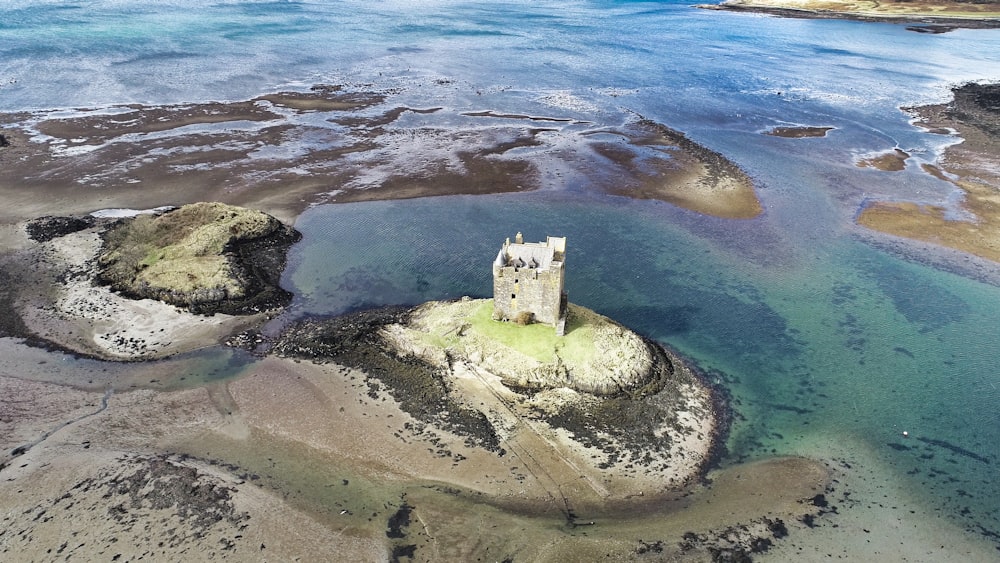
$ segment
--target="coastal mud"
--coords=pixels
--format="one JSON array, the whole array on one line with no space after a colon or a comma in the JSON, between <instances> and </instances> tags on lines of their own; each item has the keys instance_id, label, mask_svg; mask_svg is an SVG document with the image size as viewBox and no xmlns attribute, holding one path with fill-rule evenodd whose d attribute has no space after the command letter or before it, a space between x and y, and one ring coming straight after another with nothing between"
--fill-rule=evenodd
<instances>
[{"instance_id":1,"label":"coastal mud","mask_svg":"<svg viewBox=\"0 0 1000 563\"><path fill-rule=\"evenodd\" d=\"M851 0L726 0L718 4L699 4L698 8L739 12L762 13L781 17L815 19L842 19L877 22L929 24L909 26L908 30L924 33L942 33L960 28L985 29L1000 28L1000 12L994 2L957 0L906 0L879 2Z\"/></svg>"},{"instance_id":2,"label":"coastal mud","mask_svg":"<svg viewBox=\"0 0 1000 563\"><path fill-rule=\"evenodd\" d=\"M47 560L73 558L88 560L184 559L189 558L246 561L272 557L287 560L319 552L346 553L352 560L384 559L386 551L378 542L353 537L331 530L310 515L288 504L279 494L253 484L255 477L216 460L152 451L162 441L188 438L210 430L221 418L202 391L167 394L129 393L114 397L108 409L86 420L70 421L0 469L0 496L4 501L0 539L0 558ZM64 405L37 403L40 414L17 421L24 430L51 425L51 418L75 417ZM4 394L0 406L11 400L9 392L33 385L47 388L48 393L71 398L69 390L46 384L31 384L4 377L0 382ZM99 394L77 392L91 397L85 402L93 402Z\"/></svg>"},{"instance_id":3,"label":"coastal mud","mask_svg":"<svg viewBox=\"0 0 1000 563\"><path fill-rule=\"evenodd\" d=\"M869 201L858 214L857 223L872 230L951 248L1000 263L1000 206L997 202L1000 195L1000 171L996 164L996 155L1000 153L1000 83L982 84L971 83L954 89L954 102L947 104L910 108L916 119L915 124L933 133L961 138L959 143L948 146L936 162L920 165L924 172L959 189L963 196L958 204L911 201ZM904 163L893 161L905 160L899 150L874 160L872 165L884 170L895 170Z\"/></svg>"},{"instance_id":4,"label":"coastal mud","mask_svg":"<svg viewBox=\"0 0 1000 563\"><path fill-rule=\"evenodd\" d=\"M498 556L552 562L569 553L588 560L598 553L629 559L641 554L701 562L717 552L750 555L781 539L783 522L791 538L806 528L803 518L820 523L820 511L809 499L825 491L829 479L821 464L798 458L783 458L720 469L679 496L657 495L658 479L650 474L645 491L593 505L582 502L581 487L591 487L576 469L558 465L552 450L521 437L502 455L464 442L462 437L411 417L385 388L374 390L362 372L331 363L298 362L271 356L260 361L239 378L212 386L169 392L141 390L113 394L106 408L93 415L103 393L66 390L57 385L0 378L0 410L20 395L33 401L34 415L13 417L14 448L48 435L0 469L0 495L6 506L0 552L46 559L57 551L84 559L205 556L230 560L289 559L334 552L354 560L382 560L411 553L413 560L455 561ZM59 401L34 401L32 393Z\"/></svg>"},{"instance_id":5,"label":"coastal mud","mask_svg":"<svg viewBox=\"0 0 1000 563\"><path fill-rule=\"evenodd\" d=\"M736 164L721 154L691 140L681 132L646 119L641 119L623 128L588 133L592 149L604 159L601 168L606 170L603 174L595 174L597 184L605 191L618 195L640 199L653 199L667 202L683 208L713 216L731 219L750 219L762 214L762 208L756 194L752 179ZM613 179L606 174L609 162L615 172Z\"/></svg>"},{"instance_id":6,"label":"coastal mud","mask_svg":"<svg viewBox=\"0 0 1000 563\"><path fill-rule=\"evenodd\" d=\"M320 85L306 92L278 92L243 101L157 106L132 105L0 115L0 131L7 144L0 148L0 160L6 173L0 181L0 194L8 204L0 212L0 222L17 223L53 212L36 194L42 191L61 201L60 215L81 215L110 205L141 209L209 200L262 209L288 222L311 204L411 198L461 194L489 194L565 188L569 178L549 171L615 167L616 172L577 178L585 188L631 197L662 200L697 212L731 218L752 218L761 212L752 183L733 162L664 125L636 119L628 111L599 123L564 116L503 113L487 108L466 111L437 107L412 107L394 102L392 93ZM616 137L613 143L598 139L603 135Z\"/></svg>"}]
</instances>

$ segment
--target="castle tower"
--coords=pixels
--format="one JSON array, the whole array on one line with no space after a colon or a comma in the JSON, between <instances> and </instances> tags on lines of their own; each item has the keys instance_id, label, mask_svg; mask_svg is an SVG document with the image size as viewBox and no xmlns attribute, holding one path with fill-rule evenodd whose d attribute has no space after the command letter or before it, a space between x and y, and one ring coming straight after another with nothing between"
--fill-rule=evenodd
<instances>
[{"instance_id":1,"label":"castle tower","mask_svg":"<svg viewBox=\"0 0 1000 563\"><path fill-rule=\"evenodd\" d=\"M555 327L557 335L563 336L565 329L567 301L564 284L565 237L547 237L546 242L524 243L522 234L518 231L513 244L508 237L500 250L493 264L494 294L494 318L498 320L513 321L524 323L539 322Z\"/></svg>"}]
</instances>

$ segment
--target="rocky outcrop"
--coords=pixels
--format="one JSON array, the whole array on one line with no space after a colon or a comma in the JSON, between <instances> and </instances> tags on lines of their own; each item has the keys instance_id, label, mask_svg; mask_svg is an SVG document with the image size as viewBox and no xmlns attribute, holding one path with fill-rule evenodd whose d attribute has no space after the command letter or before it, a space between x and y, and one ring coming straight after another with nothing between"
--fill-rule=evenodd
<instances>
[{"instance_id":1,"label":"rocky outcrop","mask_svg":"<svg viewBox=\"0 0 1000 563\"><path fill-rule=\"evenodd\" d=\"M105 232L103 248L98 259L97 281L126 296L137 299L151 298L206 314L220 313L237 314L254 313L286 305L292 295L278 286L287 248L301 237L299 233L266 213L217 203L196 203L155 215L140 215L121 220Z\"/></svg>"},{"instance_id":2,"label":"rocky outcrop","mask_svg":"<svg viewBox=\"0 0 1000 563\"><path fill-rule=\"evenodd\" d=\"M659 475L664 485L674 489L691 483L706 471L724 440L728 422L726 402L702 376L676 354L593 311L571 305L566 335L557 337L552 327L539 324L524 326L492 320L492 301L465 298L452 302L430 302L411 309L387 308L356 312L337 317L304 319L284 328L270 348L270 353L322 363L331 362L361 370L373 399L384 390L397 401L401 409L423 423L465 437L467 445L481 447L501 455L528 439L543 449L557 443L574 457L573 473L585 465L604 479L612 475L634 484L640 476Z\"/></svg>"},{"instance_id":3,"label":"rocky outcrop","mask_svg":"<svg viewBox=\"0 0 1000 563\"><path fill-rule=\"evenodd\" d=\"M83 230L94 226L96 221L94 217L88 216L81 217L45 216L29 221L26 225L26 230L30 238L38 242L46 242L62 236Z\"/></svg>"},{"instance_id":4,"label":"rocky outcrop","mask_svg":"<svg viewBox=\"0 0 1000 563\"><path fill-rule=\"evenodd\" d=\"M600 396L645 395L659 391L662 379L672 373L672 365L660 347L613 321L586 308L570 304L566 336L557 336L547 327L536 326L523 329L539 329L529 336L527 344L521 336L522 328L509 323L499 323L487 317L490 300L464 300L456 302L430 302L415 309L408 323L386 326L386 337L397 347L442 367L457 359L467 360L500 377L506 386L529 391L564 388Z\"/></svg>"}]
</instances>

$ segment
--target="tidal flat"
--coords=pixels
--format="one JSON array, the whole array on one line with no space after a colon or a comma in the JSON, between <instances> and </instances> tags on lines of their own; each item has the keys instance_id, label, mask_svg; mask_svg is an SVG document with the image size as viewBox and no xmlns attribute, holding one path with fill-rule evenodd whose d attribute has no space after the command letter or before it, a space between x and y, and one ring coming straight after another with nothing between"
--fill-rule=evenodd
<instances>
[{"instance_id":1,"label":"tidal flat","mask_svg":"<svg viewBox=\"0 0 1000 563\"><path fill-rule=\"evenodd\" d=\"M345 356L307 351L367 342L379 327L354 315L333 320L353 329L306 338L291 324L278 337L260 332L288 300L264 300L264 308L188 302L208 290L193 284L184 295L137 280L161 265L218 258L190 256L188 231L222 232L228 223L189 226L197 218L252 216L249 228L271 232L277 227L237 208L193 203L171 211L167 203L205 195L198 189L224 170L259 182L241 191L256 205L292 215L302 210L271 198L290 196L274 178L290 167L333 167L368 150L370 160L352 165L358 178L386 163L377 155L391 144L378 134L409 108L364 117L348 114L384 102L384 96L318 86L306 94L279 93L245 103L153 108L131 106L52 119L43 113L17 121L9 115L4 158L21 176L1 187L12 195L59 189L70 177L114 190L99 199L110 212L70 215L97 203L81 200L69 208L6 207L15 237L8 239L6 302L14 319L5 334L57 356L75 354L98 366L109 361L146 361L156 373L182 369L193 350L227 343L249 351L219 382L162 376L139 382L111 378L103 395L73 384L72 370L60 378L5 377L6 396L20 398L5 408L11 444L3 466L10 485L41 492L17 498L29 520L8 517L6 524L20 530L4 549L48 554L66 533L81 539L69 556L171 557L206 548L219 557L289 556L322 553L331 542L352 548L359 558L463 559L501 551L536 560L559 559L567 548L580 556L600 550L623 555L647 552L695 560L718 554L760 552L822 510L805 500L829 491L829 469L819 462L790 456L740 466L750 481L785 475L761 504L747 501L752 492L736 483L705 488L704 476L717 463L729 424L729 405L704 376L701 385L677 356L664 364L646 410L664 412L668 420L638 441L641 417L627 415L638 396L549 403L511 391L499 380L481 387L464 382L474 371L482 384L495 376L471 360L437 386L440 396L416 392L420 371L430 383L441 368L404 355L385 365L390 341L372 340L363 355L349 346ZM662 125L627 121L621 125L574 123L579 152L558 157L583 162L614 153L613 166L645 187L636 197L657 198L734 217L760 213L752 182L735 164ZM473 193L544 190L535 160L506 152L540 147L544 129L522 131L507 125L454 152L467 165L458 177L441 164L427 164L427 174L387 175L384 183L312 190L311 204ZM319 112L336 125L344 151L311 150L290 159L252 157L294 135L316 135L315 126L294 123ZM475 510L489 510L500 523L493 546L470 545L450 520ZM297 527L349 525L346 532L289 543L287 526L256 527L270 504L280 505ZM339 467L335 478L325 470L295 470L295 478L274 473L255 452L280 449L284 465ZM250 254L248 270L274 281L285 260ZM360 494L345 487L331 506L329 494L316 495L330 479L368 484ZM164 516L174 524L167 532L135 535L133 526ZM511 541L523 518L544 520L543 533ZM89 513L114 516L85 532L67 529L66 521L87 522ZM649 526L679 509L687 516L669 531ZM619 540L622 529L648 530L649 541ZM182 267L183 288L206 274ZM241 138L254 140L238 152L218 150ZM435 151L435 135L422 128L423 150ZM80 389L57 400L50 397L60 384ZM138 204L163 210L137 215L128 207ZM615 183L618 196L633 196L628 184ZM672 172L666 176L646 170L651 162ZM283 249L296 239L284 233L276 248ZM140 414L148 407L162 411L159 418ZM177 294L172 307L154 299ZM203 163L189 168L192 148ZM176 178L183 177L189 189L178 192ZM502 117L534 123L539 117ZM216 192L246 204L239 194ZM234 293L219 281L219 295ZM407 529L418 518L424 531ZM590 428L593 415L607 419ZM579 533L588 540L566 542Z\"/></svg>"},{"instance_id":2,"label":"tidal flat","mask_svg":"<svg viewBox=\"0 0 1000 563\"><path fill-rule=\"evenodd\" d=\"M766 17L744 11L700 10L681 3L564 2L448 3L431 9L411 3L105 2L48 4L16 0L0 9L0 170L0 304L1 518L0 550L36 559L259 559L454 560L675 559L989 561L996 559L999 491L988 470L1000 461L995 368L988 353L999 339L998 263L927 235L917 240L858 224L863 211L884 204L914 207L948 228L987 225L960 184L981 177L971 164L995 162L995 147L954 160L980 133L943 120L920 127L911 108L964 108L962 84L987 87L999 77L996 31L964 24ZM569 470L547 443L526 432L505 448L504 413L494 413L496 451L412 415L383 381L338 362L268 356L267 346L296 324L433 301L490 297L488 262L500 241L516 232L568 237L569 299L675 352L726 395L728 431L708 474L674 493L649 468L619 454L616 496L589 503L602 472ZM285 308L257 317L120 309L82 300L62 311L68 285L86 292L97 231L38 242L26 226L46 214L72 222L200 201L221 201L267 212L304 235L289 251L279 286L293 295ZM144 361L106 361L65 349L101 334L124 355L157 349ZM586 462L604 465L618 451L580 409L563 418L601 450ZM455 380L454 391L479 385L472 375ZM65 312L102 315L79 322Z\"/></svg>"}]
</instances>

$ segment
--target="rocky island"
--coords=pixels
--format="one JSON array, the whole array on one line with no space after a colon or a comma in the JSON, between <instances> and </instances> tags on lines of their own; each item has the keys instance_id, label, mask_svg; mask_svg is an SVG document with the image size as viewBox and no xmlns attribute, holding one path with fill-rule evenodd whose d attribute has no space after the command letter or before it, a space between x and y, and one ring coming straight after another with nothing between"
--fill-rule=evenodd
<instances>
[{"instance_id":1,"label":"rocky island","mask_svg":"<svg viewBox=\"0 0 1000 563\"><path fill-rule=\"evenodd\" d=\"M546 310L528 310L529 278L565 258L526 256L523 264L497 259L517 276L500 283L509 299L463 299L321 317L282 316L291 296L278 283L287 250L299 235L275 217L247 208L257 206L288 220L309 203L535 189L542 186L535 168L505 151L536 146L546 131L489 127L474 150L459 149L466 175L441 170L410 176L400 172L371 187L355 181L367 167L390 166L378 150L383 126L408 113L438 110L403 108L358 118L343 113L373 107L382 100L323 89L300 95L276 95L245 103L122 108L119 114L43 118L4 130L3 163L19 181L0 180L0 190L13 204L0 211L3 231L0 364L0 414L0 495L6 506L0 552L39 559L66 557L122 559L204 557L239 560L284 559L333 552L354 560L468 560L482 556L558 560L607 552L629 557L642 553L691 559L737 556L764 550L798 521L822 513L822 505L807 501L826 492L831 474L821 463L799 458L776 458L715 470L730 421L722 390L673 351L565 298L559 283ZM595 181L592 187L621 197L658 199L720 217L746 220L762 213L749 176L726 158L661 125L641 120L574 133L583 171L597 158L623 172L613 182ZM297 114L324 111L357 136L358 144L277 163L219 149L221 140L187 126L235 121L265 124L249 135L257 148L278 147L290 134L308 129ZM371 161L344 165L338 191L314 183L321 168L371 150ZM55 212L32 196L37 192L80 195ZM208 163L192 163L171 148L206 145ZM255 180L248 185L218 180L225 164L242 171L222 176ZM300 165L317 173L289 180L287 167ZM488 115L476 119L548 120L544 117ZM105 171L102 161L132 163ZM199 203L205 194L230 203ZM469 521L491 522L471 533ZM116 189L110 201L96 187ZM180 206L157 207L174 197ZM83 182L95 190L67 189ZM525 531L525 521L545 522Z\"/></svg>"},{"instance_id":2,"label":"rocky island","mask_svg":"<svg viewBox=\"0 0 1000 563\"><path fill-rule=\"evenodd\" d=\"M545 242L525 242L519 232L513 242L507 238L493 264L494 298L425 303L417 307L370 310L330 319L309 319L286 328L270 350L282 356L333 362L362 370L377 387L382 385L410 416L463 437L466 444L498 453L514 448L535 473L551 477L540 485L545 498L559 501L568 513L583 506L592 510L609 501L644 493L673 492L696 481L709 466L728 427L728 409L719 393L675 354L599 314L569 302L564 288L566 238L549 236ZM578 478L588 485L567 492L566 485Z\"/></svg>"},{"instance_id":3,"label":"rocky island","mask_svg":"<svg viewBox=\"0 0 1000 563\"><path fill-rule=\"evenodd\" d=\"M694 483L710 465L728 425L725 401L679 357L602 316L579 306L570 306L567 336L557 337L551 327L537 324L524 327L492 320L493 302L487 299L464 299L453 302L430 302L412 309L369 311L328 320L310 320L287 329L272 350L279 355L340 364L363 370L374 385L387 390L412 417L462 436L465 442L497 453L530 444L531 456L522 451L519 458L539 460L541 451L551 451L550 461L534 471L571 480L583 478L588 485L574 495L559 492L564 484L541 491L543 495L592 510L607 501L640 494L661 494Z\"/></svg>"},{"instance_id":4,"label":"rocky island","mask_svg":"<svg viewBox=\"0 0 1000 563\"><path fill-rule=\"evenodd\" d=\"M115 211L75 217L44 217L25 223L25 232L34 242L7 259L7 276L38 276L48 283L8 288L16 293L9 298L17 304L24 327L11 327L14 334L85 355L114 360L152 359L216 343L237 328L259 324L266 313L283 307L292 296L277 285L287 249L300 235L273 217L261 212L219 203L197 203L175 208L154 209L149 212Z\"/></svg>"}]
</instances>

